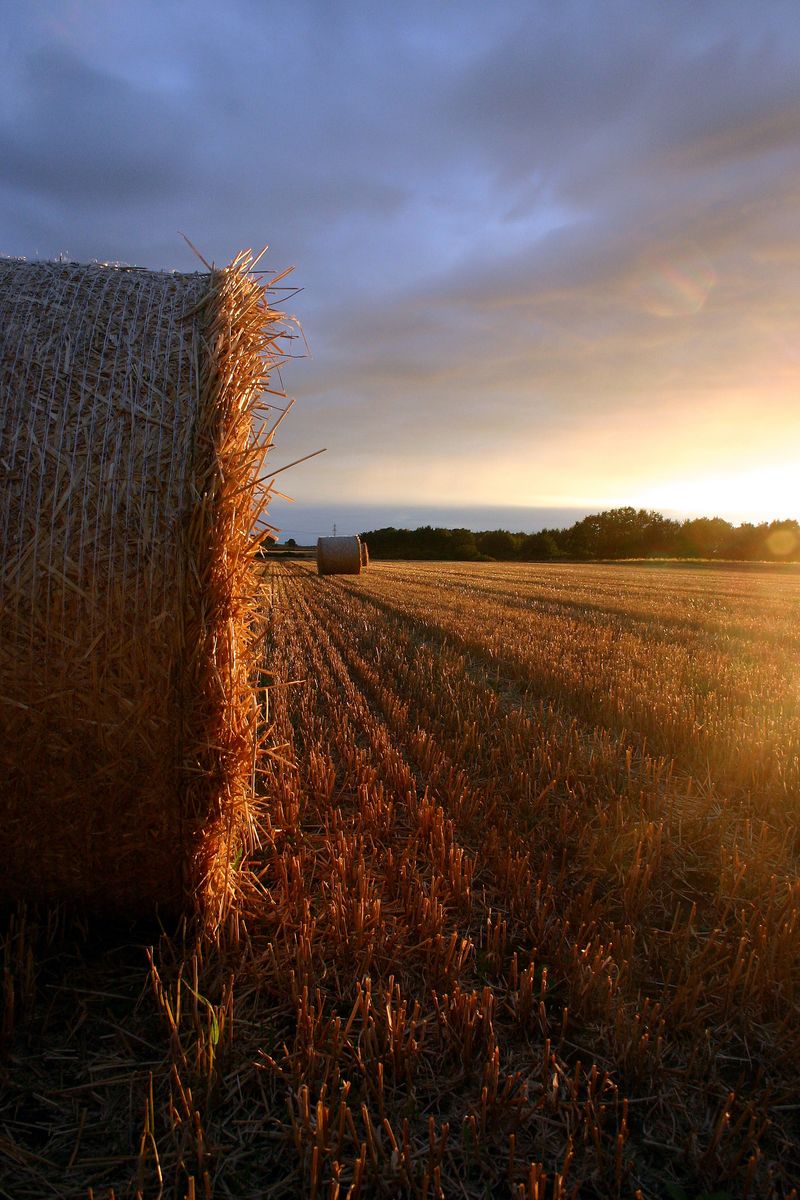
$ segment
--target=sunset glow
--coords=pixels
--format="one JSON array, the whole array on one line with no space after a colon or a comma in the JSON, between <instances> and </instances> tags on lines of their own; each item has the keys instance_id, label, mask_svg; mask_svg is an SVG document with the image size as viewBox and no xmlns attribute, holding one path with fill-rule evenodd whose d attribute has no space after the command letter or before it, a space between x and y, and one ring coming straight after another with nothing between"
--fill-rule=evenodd
<instances>
[{"instance_id":1,"label":"sunset glow","mask_svg":"<svg viewBox=\"0 0 800 1200\"><path fill-rule=\"evenodd\" d=\"M800 1200L800 0L135 0L0 0L0 1200L258 1200Z\"/></svg>"},{"instance_id":2,"label":"sunset glow","mask_svg":"<svg viewBox=\"0 0 800 1200\"><path fill-rule=\"evenodd\" d=\"M300 0L273 22L266 7L197 3L188 36L183 7L146 3L131 10L89 2L58 13L47 6L6 6L7 61L0 77L0 253L122 262L193 271L198 262L176 231L183 229L210 262L270 241L266 269L296 268L284 285L303 289L286 303L303 325L302 361L285 381L299 403L280 431L276 453L285 464L327 447L283 479L289 494L327 510L326 526L352 505L527 505L532 528L540 507L644 503L684 513L715 512L750 521L800 513L794 446L800 444L797 210L800 173L798 27L795 6L729 0L680 6L619 0L612 21L603 5L522 3L371 6ZM275 523L304 527L295 510L276 502ZM291 119L276 118L276 92L289 99Z\"/></svg>"},{"instance_id":3,"label":"sunset glow","mask_svg":"<svg viewBox=\"0 0 800 1200\"><path fill-rule=\"evenodd\" d=\"M800 459L785 463L778 463L772 466L753 468L730 474L712 474L696 478L680 479L645 492L639 498L642 504L658 509L671 510L694 515L724 515L730 519L755 522L794 516L800 511Z\"/></svg>"}]
</instances>

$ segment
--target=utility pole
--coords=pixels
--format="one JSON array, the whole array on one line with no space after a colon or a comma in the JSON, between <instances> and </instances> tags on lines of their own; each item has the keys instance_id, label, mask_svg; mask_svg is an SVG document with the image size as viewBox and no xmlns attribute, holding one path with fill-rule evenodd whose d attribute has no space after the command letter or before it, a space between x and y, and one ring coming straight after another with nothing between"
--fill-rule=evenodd
<instances>
[{"instance_id":1,"label":"utility pole","mask_svg":"<svg viewBox=\"0 0 800 1200\"><path fill-rule=\"evenodd\" d=\"M336 531L337 527L335 521L333 524L333 536L336 537Z\"/></svg>"}]
</instances>

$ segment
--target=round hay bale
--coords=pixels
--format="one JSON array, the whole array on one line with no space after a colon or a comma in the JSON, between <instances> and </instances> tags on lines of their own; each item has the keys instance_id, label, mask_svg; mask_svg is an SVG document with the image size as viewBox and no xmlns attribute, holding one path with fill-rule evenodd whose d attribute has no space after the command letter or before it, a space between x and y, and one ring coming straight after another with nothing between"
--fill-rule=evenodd
<instances>
[{"instance_id":1,"label":"round hay bale","mask_svg":"<svg viewBox=\"0 0 800 1200\"><path fill-rule=\"evenodd\" d=\"M361 545L360 537L322 537L317 540L317 558L318 574L323 575L338 574L357 575L361 573L362 566Z\"/></svg>"},{"instance_id":2,"label":"round hay bale","mask_svg":"<svg viewBox=\"0 0 800 1200\"><path fill-rule=\"evenodd\" d=\"M361 554L361 565L363 571L369 566L369 553L367 543L363 541L360 542Z\"/></svg>"},{"instance_id":3,"label":"round hay bale","mask_svg":"<svg viewBox=\"0 0 800 1200\"><path fill-rule=\"evenodd\" d=\"M253 280L249 251L225 269L187 275L121 267L0 260L0 842L0 897L31 896L74 901L110 912L180 911L194 898L207 914L219 913L232 885L230 863L253 838L252 778L259 714L253 682L259 642L256 526L269 495L259 476L269 440L261 394L279 353L283 317L268 306L267 288Z\"/></svg>"}]
</instances>

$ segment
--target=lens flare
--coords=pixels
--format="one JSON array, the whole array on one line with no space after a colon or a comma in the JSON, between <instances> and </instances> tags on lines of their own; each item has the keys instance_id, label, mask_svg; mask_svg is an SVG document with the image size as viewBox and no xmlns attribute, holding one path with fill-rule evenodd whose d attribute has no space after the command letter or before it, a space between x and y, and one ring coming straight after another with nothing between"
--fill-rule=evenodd
<instances>
[{"instance_id":1,"label":"lens flare","mask_svg":"<svg viewBox=\"0 0 800 1200\"><path fill-rule=\"evenodd\" d=\"M769 553L777 558L786 558L793 553L796 548L798 543L798 539L796 534L790 530L775 530L766 538L766 546Z\"/></svg>"},{"instance_id":2,"label":"lens flare","mask_svg":"<svg viewBox=\"0 0 800 1200\"><path fill-rule=\"evenodd\" d=\"M641 257L637 273L635 289L642 307L652 315L666 318L696 315L705 305L716 282L716 273L709 259L699 247L687 242L680 242L654 248Z\"/></svg>"}]
</instances>

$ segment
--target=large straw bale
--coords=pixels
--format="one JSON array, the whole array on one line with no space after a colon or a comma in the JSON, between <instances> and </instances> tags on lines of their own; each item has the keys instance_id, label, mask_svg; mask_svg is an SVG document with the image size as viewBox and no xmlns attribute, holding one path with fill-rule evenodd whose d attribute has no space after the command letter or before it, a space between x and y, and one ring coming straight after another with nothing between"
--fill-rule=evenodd
<instances>
[{"instance_id":1,"label":"large straw bale","mask_svg":"<svg viewBox=\"0 0 800 1200\"><path fill-rule=\"evenodd\" d=\"M317 542L317 558L318 574L323 575L338 574L357 575L361 573L362 563L361 541L359 537L320 537Z\"/></svg>"},{"instance_id":2,"label":"large straw bale","mask_svg":"<svg viewBox=\"0 0 800 1200\"><path fill-rule=\"evenodd\" d=\"M367 542L361 541L360 542L361 564L362 570L366 570L369 565L369 554Z\"/></svg>"},{"instance_id":3,"label":"large straw bale","mask_svg":"<svg viewBox=\"0 0 800 1200\"><path fill-rule=\"evenodd\" d=\"M258 647L258 540L251 536L269 495L259 476L269 439L261 395L278 353L283 318L268 306L267 289L253 279L249 251L225 269L193 274L163 273L115 266L0 261L0 897L28 895L78 901L111 912L177 911L197 897L208 915L218 911L231 887L230 861L253 841L251 781L259 722L253 679Z\"/></svg>"}]
</instances>

